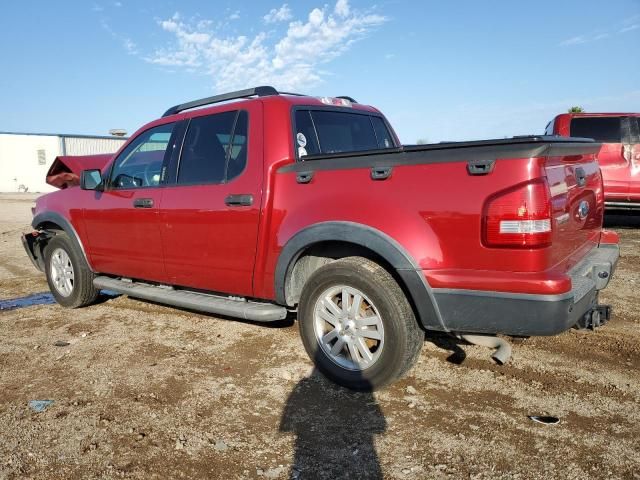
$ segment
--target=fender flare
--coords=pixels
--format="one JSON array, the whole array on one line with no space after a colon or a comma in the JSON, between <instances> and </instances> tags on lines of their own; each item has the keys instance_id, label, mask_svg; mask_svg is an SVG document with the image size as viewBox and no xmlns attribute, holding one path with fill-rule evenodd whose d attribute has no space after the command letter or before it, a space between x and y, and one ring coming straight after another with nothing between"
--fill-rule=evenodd
<instances>
[{"instance_id":1,"label":"fender flare","mask_svg":"<svg viewBox=\"0 0 640 480\"><path fill-rule=\"evenodd\" d=\"M415 261L396 240L384 233L369 226L353 222L343 221L333 221L320 223L304 228L289 239L281 251L277 261L274 280L276 299L278 303L286 305L286 285L296 262L304 250L313 244L325 241L341 241L360 245L372 251L381 257L393 267L403 282L409 294L410 300L415 306L420 321L424 328L433 330L448 331L442 320L432 289L426 280L421 269Z\"/></svg>"},{"instance_id":2,"label":"fender flare","mask_svg":"<svg viewBox=\"0 0 640 480\"><path fill-rule=\"evenodd\" d=\"M68 220L59 213L47 211L37 214L32 221L32 227L36 229L40 228L41 225L45 223L53 223L59 226L68 235L75 247L81 254L84 258L91 271L95 272L90 262L85 250L82 242L76 230Z\"/></svg>"}]
</instances>

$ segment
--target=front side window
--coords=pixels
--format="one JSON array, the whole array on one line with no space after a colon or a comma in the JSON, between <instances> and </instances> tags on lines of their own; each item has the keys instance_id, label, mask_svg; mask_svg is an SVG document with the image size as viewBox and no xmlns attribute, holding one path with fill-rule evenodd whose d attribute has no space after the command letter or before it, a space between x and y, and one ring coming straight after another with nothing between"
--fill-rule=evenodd
<instances>
[{"instance_id":1,"label":"front side window","mask_svg":"<svg viewBox=\"0 0 640 480\"><path fill-rule=\"evenodd\" d=\"M350 152L391 148L396 147L392 135L381 117L367 114L328 110L297 110L295 114L295 140L298 156L302 158L308 155Z\"/></svg>"},{"instance_id":2,"label":"front side window","mask_svg":"<svg viewBox=\"0 0 640 480\"><path fill-rule=\"evenodd\" d=\"M230 111L191 119L185 138L179 167L177 183L181 185L206 184L217 184L229 181L238 176L245 168L247 156L248 116L247 111Z\"/></svg>"},{"instance_id":3,"label":"front side window","mask_svg":"<svg viewBox=\"0 0 640 480\"><path fill-rule=\"evenodd\" d=\"M162 167L164 159L175 123L171 123L152 128L144 132L134 139L116 159L111 172L111 188L122 189L153 187L160 185Z\"/></svg>"},{"instance_id":4,"label":"front side window","mask_svg":"<svg viewBox=\"0 0 640 480\"><path fill-rule=\"evenodd\" d=\"M570 136L575 137L593 138L596 142L611 143L621 143L622 139L621 126L621 117L584 117L582 118L572 118L570 126Z\"/></svg>"}]
</instances>

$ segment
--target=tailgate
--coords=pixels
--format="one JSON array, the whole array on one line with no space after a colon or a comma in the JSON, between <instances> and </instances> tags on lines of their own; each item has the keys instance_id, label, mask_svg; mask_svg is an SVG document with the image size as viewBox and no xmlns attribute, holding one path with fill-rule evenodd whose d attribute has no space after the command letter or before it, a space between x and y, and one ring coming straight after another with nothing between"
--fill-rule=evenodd
<instances>
[{"instance_id":1,"label":"tailgate","mask_svg":"<svg viewBox=\"0 0 640 480\"><path fill-rule=\"evenodd\" d=\"M597 160L594 153L579 154L579 148L576 154L548 157L545 169L551 195L553 230L552 264L557 264L566 260L572 265L578 262L586 252L598 244L603 221L604 203L602 178Z\"/></svg>"}]
</instances>

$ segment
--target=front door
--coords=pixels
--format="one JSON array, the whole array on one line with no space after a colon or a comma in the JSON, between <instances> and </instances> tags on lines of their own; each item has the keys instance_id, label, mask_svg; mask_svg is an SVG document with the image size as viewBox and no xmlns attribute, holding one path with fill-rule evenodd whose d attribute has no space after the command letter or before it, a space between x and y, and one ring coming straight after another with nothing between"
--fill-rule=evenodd
<instances>
[{"instance_id":1,"label":"front door","mask_svg":"<svg viewBox=\"0 0 640 480\"><path fill-rule=\"evenodd\" d=\"M244 296L251 296L262 195L263 168L262 151L262 106L258 101L237 110L237 105L230 106L228 111L191 118L187 128L180 157L172 162L170 183L164 190L160 210L161 233L164 247L166 272L171 284Z\"/></svg>"},{"instance_id":2,"label":"front door","mask_svg":"<svg viewBox=\"0 0 640 480\"><path fill-rule=\"evenodd\" d=\"M171 140L174 124L169 123L146 130L131 141L115 159L109 172L102 172L105 177L105 191L86 191L91 197L86 200L83 215L92 265L96 271L114 275L161 282L166 282L159 224L159 212L163 191L161 178L164 162L170 155Z\"/></svg>"}]
</instances>

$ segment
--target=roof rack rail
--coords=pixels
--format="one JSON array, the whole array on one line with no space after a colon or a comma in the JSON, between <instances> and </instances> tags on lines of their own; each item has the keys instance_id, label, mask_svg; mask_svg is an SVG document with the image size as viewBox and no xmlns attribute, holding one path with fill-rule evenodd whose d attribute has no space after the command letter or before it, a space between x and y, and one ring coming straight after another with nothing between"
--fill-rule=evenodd
<instances>
[{"instance_id":1,"label":"roof rack rail","mask_svg":"<svg viewBox=\"0 0 640 480\"><path fill-rule=\"evenodd\" d=\"M254 96L262 97L263 96L267 96L278 95L279 93L273 86L260 86L258 87L236 91L218 95L196 100L173 106L164 113L163 117L175 114L189 109L235 99L239 99Z\"/></svg>"},{"instance_id":2,"label":"roof rack rail","mask_svg":"<svg viewBox=\"0 0 640 480\"><path fill-rule=\"evenodd\" d=\"M352 103L358 103L355 99L349 96L338 96L334 98L344 99L350 101Z\"/></svg>"}]
</instances>

